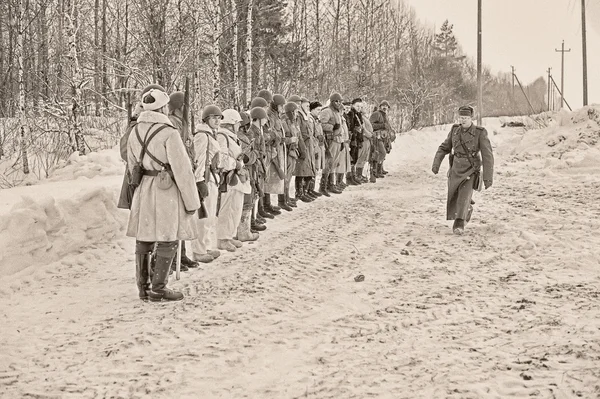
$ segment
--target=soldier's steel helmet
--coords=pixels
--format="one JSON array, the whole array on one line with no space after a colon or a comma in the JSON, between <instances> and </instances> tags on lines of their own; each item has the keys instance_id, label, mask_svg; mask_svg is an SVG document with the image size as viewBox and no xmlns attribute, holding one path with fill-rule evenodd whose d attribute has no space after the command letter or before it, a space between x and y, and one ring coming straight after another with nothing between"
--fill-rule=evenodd
<instances>
[{"instance_id":1,"label":"soldier's steel helmet","mask_svg":"<svg viewBox=\"0 0 600 399\"><path fill-rule=\"evenodd\" d=\"M276 105L283 105L287 102L286 101L283 95L279 94L274 94L273 97L272 102Z\"/></svg>"},{"instance_id":2,"label":"soldier's steel helmet","mask_svg":"<svg viewBox=\"0 0 600 399\"><path fill-rule=\"evenodd\" d=\"M269 90L263 89L262 91L261 89L257 95L257 96L262 98L266 100L269 103L273 101L273 95Z\"/></svg>"},{"instance_id":3,"label":"soldier's steel helmet","mask_svg":"<svg viewBox=\"0 0 600 399\"><path fill-rule=\"evenodd\" d=\"M201 116L203 121L205 121L211 116L219 116L221 120L222 118L223 120L223 114L221 110L217 105L212 104L204 107L202 111L202 115Z\"/></svg>"},{"instance_id":4,"label":"soldier's steel helmet","mask_svg":"<svg viewBox=\"0 0 600 399\"><path fill-rule=\"evenodd\" d=\"M263 107L255 107L250 110L250 116L253 120L256 119L267 119L267 114Z\"/></svg>"},{"instance_id":5,"label":"soldier's steel helmet","mask_svg":"<svg viewBox=\"0 0 600 399\"><path fill-rule=\"evenodd\" d=\"M257 107L267 107L268 105L268 101L261 97L256 97L251 101L250 105L250 109Z\"/></svg>"},{"instance_id":6,"label":"soldier's steel helmet","mask_svg":"<svg viewBox=\"0 0 600 399\"><path fill-rule=\"evenodd\" d=\"M342 101L343 100L342 96L338 93L337 92L332 94L331 93L330 99L329 97L330 102L338 101Z\"/></svg>"},{"instance_id":7,"label":"soldier's steel helmet","mask_svg":"<svg viewBox=\"0 0 600 399\"><path fill-rule=\"evenodd\" d=\"M298 105L294 102L287 102L284 106L284 110L286 113L291 112L292 112L298 109Z\"/></svg>"}]
</instances>

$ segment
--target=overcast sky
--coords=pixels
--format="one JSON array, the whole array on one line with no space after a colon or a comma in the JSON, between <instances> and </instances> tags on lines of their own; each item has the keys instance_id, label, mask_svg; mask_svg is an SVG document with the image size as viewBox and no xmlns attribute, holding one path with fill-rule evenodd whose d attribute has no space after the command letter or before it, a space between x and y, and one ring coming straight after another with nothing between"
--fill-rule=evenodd
<instances>
[{"instance_id":1,"label":"overcast sky","mask_svg":"<svg viewBox=\"0 0 600 399\"><path fill-rule=\"evenodd\" d=\"M524 85L530 83L538 77L546 74L547 68L551 67L554 79L560 88L560 78L561 54L554 49L561 49L561 41L565 40L565 49L571 49L565 56L565 97L573 109L582 107L583 99L581 13L581 0L482 0L482 51L483 63L489 66L493 72L510 72L510 65L515 66L517 76ZM438 31L444 20L448 19L454 26L455 35L466 54L476 60L477 50L477 0L404 0L405 3L413 7L419 20L431 26L435 25ZM600 0L586 0L588 76L588 104L600 104Z\"/></svg>"}]
</instances>

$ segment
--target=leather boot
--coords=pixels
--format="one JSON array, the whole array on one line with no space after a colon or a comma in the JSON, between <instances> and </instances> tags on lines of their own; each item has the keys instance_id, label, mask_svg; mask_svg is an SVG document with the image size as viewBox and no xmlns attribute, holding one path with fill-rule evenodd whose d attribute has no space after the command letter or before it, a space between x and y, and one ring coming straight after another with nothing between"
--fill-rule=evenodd
<instances>
[{"instance_id":1,"label":"leather boot","mask_svg":"<svg viewBox=\"0 0 600 399\"><path fill-rule=\"evenodd\" d=\"M354 179L352 173L353 172L348 172L347 171L346 176L347 185L355 186L358 185Z\"/></svg>"},{"instance_id":2,"label":"leather boot","mask_svg":"<svg viewBox=\"0 0 600 399\"><path fill-rule=\"evenodd\" d=\"M186 256L186 249L185 242L183 239L181 242L182 247L181 252L181 265L186 267L189 268L195 268L199 267L199 263L193 260Z\"/></svg>"},{"instance_id":3,"label":"leather boot","mask_svg":"<svg viewBox=\"0 0 600 399\"><path fill-rule=\"evenodd\" d=\"M136 254L136 281L139 293L139 298L142 300L148 300L148 292L151 286L149 273L150 267L151 252L146 252L148 253Z\"/></svg>"},{"instance_id":4,"label":"leather boot","mask_svg":"<svg viewBox=\"0 0 600 399\"><path fill-rule=\"evenodd\" d=\"M336 174L333 173L329 174L328 191L331 193L337 194L341 194L343 192L342 191L338 189L334 183L335 175Z\"/></svg>"},{"instance_id":5,"label":"leather boot","mask_svg":"<svg viewBox=\"0 0 600 399\"><path fill-rule=\"evenodd\" d=\"M172 263L173 257L176 253L177 243L172 244L167 248L161 248L160 242L159 244L154 271L152 279L152 289L147 293L150 301L158 302L163 301L178 301L183 299L184 295L179 292L171 290L167 288L168 278L170 267Z\"/></svg>"},{"instance_id":6,"label":"leather boot","mask_svg":"<svg viewBox=\"0 0 600 399\"><path fill-rule=\"evenodd\" d=\"M356 178L361 184L365 182L363 174L363 169L364 168L356 167L356 171L355 176Z\"/></svg>"},{"instance_id":7,"label":"leather boot","mask_svg":"<svg viewBox=\"0 0 600 399\"><path fill-rule=\"evenodd\" d=\"M383 175L387 175L388 173L388 171L384 170L383 166L383 162L381 165L381 172Z\"/></svg>"},{"instance_id":8,"label":"leather boot","mask_svg":"<svg viewBox=\"0 0 600 399\"><path fill-rule=\"evenodd\" d=\"M349 185L343 182L344 174L345 173L337 173L337 185L339 189L343 191L343 190Z\"/></svg>"},{"instance_id":9,"label":"leather boot","mask_svg":"<svg viewBox=\"0 0 600 399\"><path fill-rule=\"evenodd\" d=\"M267 227L257 219L257 218L254 211L254 206L251 213L251 231L256 232L263 231L267 229Z\"/></svg>"},{"instance_id":10,"label":"leather boot","mask_svg":"<svg viewBox=\"0 0 600 399\"><path fill-rule=\"evenodd\" d=\"M382 178L386 177L381 173L381 163L377 163L376 168L376 177L378 178Z\"/></svg>"},{"instance_id":11,"label":"leather boot","mask_svg":"<svg viewBox=\"0 0 600 399\"><path fill-rule=\"evenodd\" d=\"M457 235L462 235L464 232L465 223L463 219L455 219L453 226L453 233Z\"/></svg>"},{"instance_id":12,"label":"leather boot","mask_svg":"<svg viewBox=\"0 0 600 399\"><path fill-rule=\"evenodd\" d=\"M270 213L274 216L280 215L281 214L281 210L277 210L271 205L271 201L270 194L265 194L264 201L264 210Z\"/></svg>"},{"instance_id":13,"label":"leather boot","mask_svg":"<svg viewBox=\"0 0 600 399\"><path fill-rule=\"evenodd\" d=\"M321 197L323 194L314 190L316 182L314 177L311 177L309 181L308 182L308 190L309 194L316 198Z\"/></svg>"},{"instance_id":14,"label":"leather boot","mask_svg":"<svg viewBox=\"0 0 600 399\"><path fill-rule=\"evenodd\" d=\"M313 198L307 195L305 181L303 180L300 184L300 195L299 199L304 202L312 202L313 200Z\"/></svg>"},{"instance_id":15,"label":"leather boot","mask_svg":"<svg viewBox=\"0 0 600 399\"><path fill-rule=\"evenodd\" d=\"M370 169L370 177L369 182L372 183L376 183L376 164L375 162L371 162Z\"/></svg>"},{"instance_id":16,"label":"leather boot","mask_svg":"<svg viewBox=\"0 0 600 399\"><path fill-rule=\"evenodd\" d=\"M264 203L263 198L259 198L258 215L266 221L266 219L273 219L274 217L273 215L264 209Z\"/></svg>"},{"instance_id":17,"label":"leather boot","mask_svg":"<svg viewBox=\"0 0 600 399\"><path fill-rule=\"evenodd\" d=\"M282 209L289 212L293 210L286 202L285 199L286 195L284 194L279 194L278 197L278 206Z\"/></svg>"},{"instance_id":18,"label":"leather boot","mask_svg":"<svg viewBox=\"0 0 600 399\"><path fill-rule=\"evenodd\" d=\"M257 240L260 234L251 232L251 217L252 205L244 205L242 210L242 214L240 222L238 226L237 235L238 240L244 242Z\"/></svg>"},{"instance_id":19,"label":"leather boot","mask_svg":"<svg viewBox=\"0 0 600 399\"><path fill-rule=\"evenodd\" d=\"M328 184L329 174L322 174L320 182L319 191L321 194L327 197L329 197L331 196L327 190L328 186Z\"/></svg>"}]
</instances>

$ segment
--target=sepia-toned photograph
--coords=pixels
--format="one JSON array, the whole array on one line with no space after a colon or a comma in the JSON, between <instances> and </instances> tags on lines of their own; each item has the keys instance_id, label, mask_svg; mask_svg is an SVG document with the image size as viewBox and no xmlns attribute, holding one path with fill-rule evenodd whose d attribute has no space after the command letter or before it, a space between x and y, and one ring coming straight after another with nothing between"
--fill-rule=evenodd
<instances>
[{"instance_id":1,"label":"sepia-toned photograph","mask_svg":"<svg viewBox=\"0 0 600 399\"><path fill-rule=\"evenodd\" d=\"M600 0L1 0L0 5L0 399L409 399L600 398Z\"/></svg>"}]
</instances>

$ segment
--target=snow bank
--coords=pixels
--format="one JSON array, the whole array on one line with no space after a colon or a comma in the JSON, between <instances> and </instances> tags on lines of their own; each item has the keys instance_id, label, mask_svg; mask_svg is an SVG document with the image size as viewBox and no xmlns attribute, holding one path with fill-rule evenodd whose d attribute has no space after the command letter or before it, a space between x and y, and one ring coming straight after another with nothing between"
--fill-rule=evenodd
<instances>
[{"instance_id":1,"label":"snow bank","mask_svg":"<svg viewBox=\"0 0 600 399\"><path fill-rule=\"evenodd\" d=\"M123 233L127 220L128 213L116 208L114 187L94 187L83 192L71 199L57 199L50 194L33 197L27 196L13 206L10 212L0 215L0 241L2 248L0 255L0 275L4 276L16 273L28 267L53 262L72 252L80 252L85 248L100 242L106 242ZM42 187L52 188L52 185L47 185Z\"/></svg>"},{"instance_id":2,"label":"snow bank","mask_svg":"<svg viewBox=\"0 0 600 399\"><path fill-rule=\"evenodd\" d=\"M81 156L77 153L73 153L67 161L61 161L56 168L51 171L48 181L55 181L74 180L78 178L83 177L90 179L99 176L123 175L125 164L120 158L119 145L110 149L94 152Z\"/></svg>"}]
</instances>

